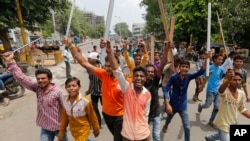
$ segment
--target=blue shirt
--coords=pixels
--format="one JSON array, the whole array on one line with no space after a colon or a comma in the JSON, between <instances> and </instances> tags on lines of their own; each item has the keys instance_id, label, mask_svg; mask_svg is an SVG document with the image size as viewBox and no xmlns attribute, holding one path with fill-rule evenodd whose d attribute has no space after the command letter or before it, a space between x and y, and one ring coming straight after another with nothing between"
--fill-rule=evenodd
<instances>
[{"instance_id":1,"label":"blue shirt","mask_svg":"<svg viewBox=\"0 0 250 141\"><path fill-rule=\"evenodd\" d=\"M208 92L218 92L218 87L219 89L221 79L223 78L224 74L223 70L221 66L210 65L209 70L211 73L208 80L207 89Z\"/></svg>"},{"instance_id":2,"label":"blue shirt","mask_svg":"<svg viewBox=\"0 0 250 141\"><path fill-rule=\"evenodd\" d=\"M197 77L201 75L206 71L202 69L200 69L200 70L194 73L187 73L183 79L180 78L180 74L178 73L172 74L167 84L163 89L164 98L170 100L170 104L174 110L186 110L187 108L187 93L189 82ZM172 85L172 93L173 94L169 95L169 91L171 87Z\"/></svg>"}]
</instances>

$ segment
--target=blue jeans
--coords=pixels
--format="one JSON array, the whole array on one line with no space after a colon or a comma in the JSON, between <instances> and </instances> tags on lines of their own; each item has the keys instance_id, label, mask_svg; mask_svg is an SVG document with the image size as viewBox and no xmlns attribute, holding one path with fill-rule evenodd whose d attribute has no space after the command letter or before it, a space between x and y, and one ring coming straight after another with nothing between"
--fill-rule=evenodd
<instances>
[{"instance_id":1,"label":"blue jeans","mask_svg":"<svg viewBox=\"0 0 250 141\"><path fill-rule=\"evenodd\" d=\"M224 141L230 141L230 137L229 132L226 132L218 129L218 131L214 133L207 136L206 136L209 141L213 141L217 140Z\"/></svg>"},{"instance_id":2,"label":"blue jeans","mask_svg":"<svg viewBox=\"0 0 250 141\"><path fill-rule=\"evenodd\" d=\"M3 74L0 74L0 90L5 90L5 85L4 87L3 79L6 79L13 76L11 73L7 73Z\"/></svg>"},{"instance_id":3,"label":"blue jeans","mask_svg":"<svg viewBox=\"0 0 250 141\"><path fill-rule=\"evenodd\" d=\"M41 129L40 141L54 141L55 136L58 136L59 130L54 131L50 131L45 129ZM64 139L64 141L69 141L67 135L68 134L65 134Z\"/></svg>"},{"instance_id":4,"label":"blue jeans","mask_svg":"<svg viewBox=\"0 0 250 141\"><path fill-rule=\"evenodd\" d=\"M173 113L172 115L168 115L166 119L166 125L168 126L170 123L172 119L176 113L180 113L179 114L181 118L184 129L185 137L185 141L190 141L190 125L188 113L187 109L185 110L174 110L173 108Z\"/></svg>"},{"instance_id":5,"label":"blue jeans","mask_svg":"<svg viewBox=\"0 0 250 141\"><path fill-rule=\"evenodd\" d=\"M152 133L153 141L160 141L160 124L161 120L160 115L152 118L149 118L149 122L153 122L153 128L152 131L153 129Z\"/></svg>"},{"instance_id":6,"label":"blue jeans","mask_svg":"<svg viewBox=\"0 0 250 141\"><path fill-rule=\"evenodd\" d=\"M215 118L218 112L219 106L219 96L218 92L208 92L207 90L206 99L205 103L201 105L201 108L209 108L211 105L213 101L214 103L214 105L213 110L211 116L209 120L209 122L213 122L213 121Z\"/></svg>"}]
</instances>

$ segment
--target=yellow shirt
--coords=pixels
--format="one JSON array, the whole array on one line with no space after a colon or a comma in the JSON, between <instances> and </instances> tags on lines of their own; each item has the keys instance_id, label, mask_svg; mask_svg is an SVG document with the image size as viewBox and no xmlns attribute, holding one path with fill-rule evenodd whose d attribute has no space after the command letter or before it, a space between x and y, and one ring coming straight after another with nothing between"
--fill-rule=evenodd
<instances>
[{"instance_id":1,"label":"yellow shirt","mask_svg":"<svg viewBox=\"0 0 250 141\"><path fill-rule=\"evenodd\" d=\"M124 57L129 69L130 69L130 77L133 78L133 69L135 68L135 64L131 62L129 54L126 50L124 53ZM147 64L148 58L148 54L146 54L148 53L144 54L142 60L140 64L140 66L143 66Z\"/></svg>"},{"instance_id":2,"label":"yellow shirt","mask_svg":"<svg viewBox=\"0 0 250 141\"><path fill-rule=\"evenodd\" d=\"M214 121L215 126L219 129L226 132L229 132L230 128L229 130L231 124L237 124L238 120L238 112L242 113L246 111L245 104L246 98L245 100L245 95L243 91L238 89L238 99L235 99L231 93L228 88L227 88L224 93L220 94L220 107L218 112Z\"/></svg>"},{"instance_id":3,"label":"yellow shirt","mask_svg":"<svg viewBox=\"0 0 250 141\"><path fill-rule=\"evenodd\" d=\"M85 141L87 140L90 133L90 127L93 126L93 130L95 131L99 130L99 124L94 110L92 104L91 100L86 96L82 96L80 93L77 98L73 104L70 103L68 96L64 97L63 97L62 101L63 101L61 120L59 135L61 137L65 135L67 127L69 123L71 133L75 140L76 141Z\"/></svg>"}]
</instances>

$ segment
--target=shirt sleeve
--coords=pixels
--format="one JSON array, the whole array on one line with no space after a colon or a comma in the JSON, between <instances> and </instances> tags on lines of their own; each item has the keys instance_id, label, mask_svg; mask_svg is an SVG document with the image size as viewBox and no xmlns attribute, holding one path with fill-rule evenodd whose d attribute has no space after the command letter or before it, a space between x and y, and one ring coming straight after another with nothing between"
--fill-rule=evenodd
<instances>
[{"instance_id":1,"label":"shirt sleeve","mask_svg":"<svg viewBox=\"0 0 250 141\"><path fill-rule=\"evenodd\" d=\"M95 76L99 78L101 81L102 79L106 73L106 71L105 70L100 68L96 68L95 72Z\"/></svg>"},{"instance_id":2,"label":"shirt sleeve","mask_svg":"<svg viewBox=\"0 0 250 141\"><path fill-rule=\"evenodd\" d=\"M148 60L148 54L146 52L143 56L142 60L141 65L142 66L146 65Z\"/></svg>"},{"instance_id":3,"label":"shirt sleeve","mask_svg":"<svg viewBox=\"0 0 250 141\"><path fill-rule=\"evenodd\" d=\"M8 64L8 69L19 83L26 88L34 92L35 92L37 87L38 87L38 84L35 82L30 79L32 78L30 78L24 74L20 68L18 67L16 63L12 63Z\"/></svg>"},{"instance_id":4,"label":"shirt sleeve","mask_svg":"<svg viewBox=\"0 0 250 141\"><path fill-rule=\"evenodd\" d=\"M124 94L127 88L128 88L129 84L126 80L122 71L121 68L116 69L118 70L113 70L114 75L117 79L121 88L121 89Z\"/></svg>"},{"instance_id":5,"label":"shirt sleeve","mask_svg":"<svg viewBox=\"0 0 250 141\"><path fill-rule=\"evenodd\" d=\"M68 125L69 121L67 117L66 111L64 107L62 105L61 116L61 121L60 125L59 134L58 136L60 137L64 137L66 133L66 129Z\"/></svg>"},{"instance_id":6,"label":"shirt sleeve","mask_svg":"<svg viewBox=\"0 0 250 141\"><path fill-rule=\"evenodd\" d=\"M172 85L173 81L173 76L172 74L166 86L164 87L163 88L163 93L164 99L166 99L170 100L170 98L169 91Z\"/></svg>"},{"instance_id":7,"label":"shirt sleeve","mask_svg":"<svg viewBox=\"0 0 250 141\"><path fill-rule=\"evenodd\" d=\"M243 91L240 91L241 97L241 99L239 103L238 108L239 112L242 113L246 111L247 111L247 107L246 109L245 104L246 99L245 94Z\"/></svg>"},{"instance_id":8,"label":"shirt sleeve","mask_svg":"<svg viewBox=\"0 0 250 141\"><path fill-rule=\"evenodd\" d=\"M147 100L146 107L146 113L145 114L147 115L145 115L148 122L148 117L149 115L151 102L151 98Z\"/></svg>"},{"instance_id":9,"label":"shirt sleeve","mask_svg":"<svg viewBox=\"0 0 250 141\"><path fill-rule=\"evenodd\" d=\"M129 53L126 51L125 50L124 55L125 61L129 69L132 70L133 69L133 65L130 59Z\"/></svg>"},{"instance_id":10,"label":"shirt sleeve","mask_svg":"<svg viewBox=\"0 0 250 141\"><path fill-rule=\"evenodd\" d=\"M87 98L89 102L86 106L86 112L91 125L93 127L94 131L99 130L99 124L98 119L94 110L91 100L88 98Z\"/></svg>"},{"instance_id":11,"label":"shirt sleeve","mask_svg":"<svg viewBox=\"0 0 250 141\"><path fill-rule=\"evenodd\" d=\"M198 77L202 75L202 73L203 75L205 71L202 67L200 70L194 73L190 74L190 79L193 79Z\"/></svg>"}]
</instances>

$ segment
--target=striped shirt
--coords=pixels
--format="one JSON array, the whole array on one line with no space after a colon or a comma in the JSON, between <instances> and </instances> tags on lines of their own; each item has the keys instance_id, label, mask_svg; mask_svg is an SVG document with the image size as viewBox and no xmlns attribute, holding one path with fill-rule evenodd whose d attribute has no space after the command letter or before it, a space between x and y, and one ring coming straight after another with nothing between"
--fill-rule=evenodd
<instances>
[{"instance_id":1,"label":"striped shirt","mask_svg":"<svg viewBox=\"0 0 250 141\"><path fill-rule=\"evenodd\" d=\"M150 107L151 99L151 95L149 91L144 87L140 95L137 98L134 88L133 84L129 84L126 80L122 72L121 67L113 72L115 76L118 80L121 89L124 95L124 112L122 130L121 132L122 136L130 140L142 140L148 138L150 135L150 131L148 123L148 118Z\"/></svg>"},{"instance_id":2,"label":"striped shirt","mask_svg":"<svg viewBox=\"0 0 250 141\"><path fill-rule=\"evenodd\" d=\"M89 78L91 85L90 84L90 88L89 91L90 89L90 94L96 96L101 96L101 80L94 75L90 73L89 74Z\"/></svg>"},{"instance_id":3,"label":"striped shirt","mask_svg":"<svg viewBox=\"0 0 250 141\"><path fill-rule=\"evenodd\" d=\"M61 102L61 98L64 93L60 88L53 84L53 86L46 92L43 91L36 82L32 81L29 77L25 75L17 65L16 63L11 63L9 64L8 65L8 69L13 75L18 82L26 88L36 93L37 99L37 113L36 122L37 126L50 131L54 131L59 130L60 117L61 113L61 106L62 106Z\"/></svg>"}]
</instances>

